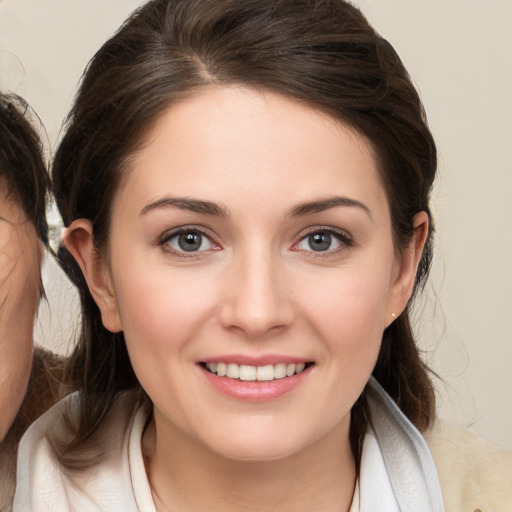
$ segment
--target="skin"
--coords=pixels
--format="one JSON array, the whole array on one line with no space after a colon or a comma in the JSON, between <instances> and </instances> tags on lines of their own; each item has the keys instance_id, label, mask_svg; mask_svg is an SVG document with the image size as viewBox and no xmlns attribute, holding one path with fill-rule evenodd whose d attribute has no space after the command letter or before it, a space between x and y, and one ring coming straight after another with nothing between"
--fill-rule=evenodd
<instances>
[{"instance_id":1,"label":"skin","mask_svg":"<svg viewBox=\"0 0 512 512\"><path fill-rule=\"evenodd\" d=\"M407 305L428 227L426 213L417 214L411 245L399 255L393 245L388 203L369 143L356 132L327 115L276 94L237 87L209 88L168 108L134 157L113 202L109 247L99 258L93 248L91 222L80 218L67 230L66 245L79 261L101 311L105 326L112 331L123 330L134 370L154 404L154 417L142 441L157 510L349 510L354 487L355 467L349 443L350 410L369 379L379 351L383 330ZM210 385L199 362L228 355L256 357L270 354L313 362L298 386L274 400L252 401L225 395ZM199 251L184 253L173 229L201 230L206 234ZM326 251L313 251L308 235L336 230ZM214 203L219 211L197 212L171 199L184 198ZM325 203L335 196L344 200Z\"/></svg>"},{"instance_id":2,"label":"skin","mask_svg":"<svg viewBox=\"0 0 512 512\"><path fill-rule=\"evenodd\" d=\"M35 228L27 219L22 209L11 196L7 196L5 184L0 179L0 412L0 440L4 438L21 404L27 388L32 363L33 343L33 326L36 315L40 292L40 265L42 254L42 246L37 236Z\"/></svg>"}]
</instances>

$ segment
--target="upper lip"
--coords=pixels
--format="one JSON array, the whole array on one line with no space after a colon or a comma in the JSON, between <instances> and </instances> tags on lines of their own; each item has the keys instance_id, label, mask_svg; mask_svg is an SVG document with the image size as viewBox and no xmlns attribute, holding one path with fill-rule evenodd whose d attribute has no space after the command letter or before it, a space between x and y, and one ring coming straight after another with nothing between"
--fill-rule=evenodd
<instances>
[{"instance_id":1,"label":"upper lip","mask_svg":"<svg viewBox=\"0 0 512 512\"><path fill-rule=\"evenodd\" d=\"M310 359L295 356L272 354L253 356L255 355L231 354L223 355L215 356L202 359L197 362L204 363L222 363L255 366L277 365L281 363L288 364L296 364L312 362Z\"/></svg>"}]
</instances>

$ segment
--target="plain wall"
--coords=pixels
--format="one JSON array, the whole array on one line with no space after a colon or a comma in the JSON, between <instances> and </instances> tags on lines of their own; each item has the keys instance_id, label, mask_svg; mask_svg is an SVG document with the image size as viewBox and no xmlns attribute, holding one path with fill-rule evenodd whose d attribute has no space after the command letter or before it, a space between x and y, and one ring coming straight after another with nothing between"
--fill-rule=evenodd
<instances>
[{"instance_id":1,"label":"plain wall","mask_svg":"<svg viewBox=\"0 0 512 512\"><path fill-rule=\"evenodd\" d=\"M440 414L472 429L512 450L512 32L512 1L505 0L359 0L358 4L378 30L393 44L405 63L421 93L440 154L440 175L434 197L437 236L435 261L431 281L423 298L417 302L417 331L427 360L445 382L437 381ZM46 126L50 151L58 139L61 124L70 105L83 69L94 52L140 2L132 0L4 0L0 2L0 88L20 93L30 102ZM72 339L78 306L76 298L54 264L49 262L43 271L50 304L42 306L37 333L38 341L65 353Z\"/></svg>"}]
</instances>

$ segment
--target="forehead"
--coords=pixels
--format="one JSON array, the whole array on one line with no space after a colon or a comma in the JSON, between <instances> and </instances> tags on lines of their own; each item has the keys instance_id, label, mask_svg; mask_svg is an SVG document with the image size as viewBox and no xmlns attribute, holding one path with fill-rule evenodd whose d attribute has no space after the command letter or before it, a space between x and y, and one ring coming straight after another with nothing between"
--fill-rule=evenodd
<instances>
[{"instance_id":1,"label":"forehead","mask_svg":"<svg viewBox=\"0 0 512 512\"><path fill-rule=\"evenodd\" d=\"M155 123L138 152L130 160L126 175L116 197L116 202L129 191L143 199L165 192L176 195L216 194L221 196L236 187L240 195L272 199L280 195L282 203L292 198L305 199L309 196L320 196L332 193L334 188L345 188L353 194L371 196L372 200L382 200L383 190L372 149L368 141L352 128L319 110L272 92L263 92L241 87L221 87L206 89L171 106Z\"/></svg>"}]
</instances>

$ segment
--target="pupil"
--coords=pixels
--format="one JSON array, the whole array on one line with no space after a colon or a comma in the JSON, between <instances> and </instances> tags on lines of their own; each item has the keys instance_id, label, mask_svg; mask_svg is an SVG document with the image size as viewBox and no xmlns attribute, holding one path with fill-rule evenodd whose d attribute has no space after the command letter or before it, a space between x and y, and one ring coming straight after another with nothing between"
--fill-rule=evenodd
<instances>
[{"instance_id":1,"label":"pupil","mask_svg":"<svg viewBox=\"0 0 512 512\"><path fill-rule=\"evenodd\" d=\"M178 242L181 249L187 252L197 251L200 247L202 242L202 235L197 233L187 233L185 234L181 234L178 239Z\"/></svg>"},{"instance_id":2,"label":"pupil","mask_svg":"<svg viewBox=\"0 0 512 512\"><path fill-rule=\"evenodd\" d=\"M329 234L321 233L317 233L309 236L309 243L311 248L315 251L324 251L328 250L331 244L331 237Z\"/></svg>"}]
</instances>

